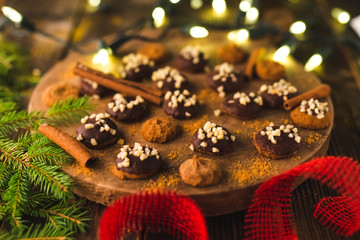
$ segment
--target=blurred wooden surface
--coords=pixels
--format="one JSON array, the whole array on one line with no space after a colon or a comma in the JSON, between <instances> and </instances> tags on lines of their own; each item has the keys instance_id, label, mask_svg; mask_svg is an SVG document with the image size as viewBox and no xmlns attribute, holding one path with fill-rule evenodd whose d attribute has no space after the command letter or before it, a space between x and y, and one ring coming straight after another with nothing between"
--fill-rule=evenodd
<instances>
[{"instance_id":1,"label":"blurred wooden surface","mask_svg":"<svg viewBox=\"0 0 360 240\"><path fill-rule=\"evenodd\" d=\"M72 40L79 43L89 39L94 39L115 32L128 23L131 19L149 16L153 1L105 1L110 7L104 12L90 14L83 11L86 4L86 0L35 0L31 1L9 0L8 5L13 6L29 18L34 20L39 28L51 32L64 39ZM335 109L335 122L331 137L328 155L334 155L347 156L359 160L360 152L360 93L348 67L344 64L341 53L334 53L324 64L324 72L320 76L322 80L332 86L332 98ZM293 211L297 234L299 240L331 239L360 239L360 232L351 237L345 238L338 235L325 228L312 217L314 206L323 196L333 196L337 194L316 181L308 180L293 191ZM43 73L67 53L68 47L45 38L37 34L27 34L26 32L14 29L8 29L7 34L10 38L22 43L31 53L33 68L39 68ZM242 239L244 232L244 217L246 212L242 211L231 214L207 218L209 234L211 239ZM103 206L88 201L87 206L93 219L92 227L86 235L82 235L77 239L96 239L96 233L98 221L104 208ZM144 234L141 239L167 239L153 234ZM306 59L308 55L300 54L299 59ZM346 1L341 7L346 8ZM349 8L356 13L356 8ZM347 3L354 5L355 1ZM278 1L265 1L269 2L280 2Z\"/></svg>"}]
</instances>

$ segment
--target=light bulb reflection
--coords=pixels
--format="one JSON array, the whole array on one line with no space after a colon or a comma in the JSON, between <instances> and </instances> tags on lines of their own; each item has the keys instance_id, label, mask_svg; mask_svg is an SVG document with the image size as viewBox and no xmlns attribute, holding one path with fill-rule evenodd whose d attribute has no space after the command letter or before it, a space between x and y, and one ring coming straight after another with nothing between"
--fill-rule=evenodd
<instances>
[{"instance_id":1,"label":"light bulb reflection","mask_svg":"<svg viewBox=\"0 0 360 240\"><path fill-rule=\"evenodd\" d=\"M97 54L93 57L92 62L94 64L101 64L102 66L106 66L108 64L110 60L110 56L112 53L111 49L109 48L107 49L103 48L99 50Z\"/></svg>"},{"instance_id":2,"label":"light bulb reflection","mask_svg":"<svg viewBox=\"0 0 360 240\"><path fill-rule=\"evenodd\" d=\"M286 58L290 53L290 47L287 45L285 45L281 47L274 53L273 60L276 61L280 62L285 60Z\"/></svg>"}]
</instances>

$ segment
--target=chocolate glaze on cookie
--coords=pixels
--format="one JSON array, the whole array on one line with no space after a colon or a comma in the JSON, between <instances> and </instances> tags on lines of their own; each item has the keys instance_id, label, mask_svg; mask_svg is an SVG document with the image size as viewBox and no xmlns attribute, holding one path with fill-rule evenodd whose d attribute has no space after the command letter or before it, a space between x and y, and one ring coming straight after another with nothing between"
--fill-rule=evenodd
<instances>
[{"instance_id":1,"label":"chocolate glaze on cookie","mask_svg":"<svg viewBox=\"0 0 360 240\"><path fill-rule=\"evenodd\" d=\"M176 89L182 90L186 89L188 86L188 82L187 77L182 74L176 69L169 66L164 67L153 72L152 77L152 81L156 82L156 86L160 89L168 90L169 91L173 91L178 90Z\"/></svg>"},{"instance_id":2,"label":"chocolate glaze on cookie","mask_svg":"<svg viewBox=\"0 0 360 240\"><path fill-rule=\"evenodd\" d=\"M163 108L166 114L170 115L177 119L188 119L193 117L198 112L199 108L200 107L195 94L191 95L189 91L185 89L184 91L177 90L173 92L169 91L165 94Z\"/></svg>"},{"instance_id":3,"label":"chocolate glaze on cookie","mask_svg":"<svg viewBox=\"0 0 360 240\"><path fill-rule=\"evenodd\" d=\"M146 56L140 54L136 54L132 53L131 54L124 56L122 60L124 64L125 74L125 79L135 81L141 81L144 79L148 79L150 78L153 71L154 71L154 67L155 63Z\"/></svg>"},{"instance_id":4,"label":"chocolate glaze on cookie","mask_svg":"<svg viewBox=\"0 0 360 240\"><path fill-rule=\"evenodd\" d=\"M184 47L180 52L175 62L175 64L178 69L194 73L200 73L204 72L206 66L208 62L208 61L203 52L202 52L197 48L193 46L189 45L189 46Z\"/></svg>"},{"instance_id":5,"label":"chocolate glaze on cookie","mask_svg":"<svg viewBox=\"0 0 360 240\"><path fill-rule=\"evenodd\" d=\"M230 133L226 128L219 126L212 122L208 121L203 127L198 129L191 138L191 142L190 149L210 154L214 154L219 155L227 153L231 151L233 146L233 142L235 141L235 136Z\"/></svg>"},{"instance_id":6,"label":"chocolate glaze on cookie","mask_svg":"<svg viewBox=\"0 0 360 240\"><path fill-rule=\"evenodd\" d=\"M271 108L278 108L283 106L284 101L296 96L297 94L297 88L293 86L290 82L288 82L283 79L279 80L281 81L276 82L271 85L262 85L259 90L259 93L263 99L264 103Z\"/></svg>"},{"instance_id":7,"label":"chocolate glaze on cookie","mask_svg":"<svg viewBox=\"0 0 360 240\"><path fill-rule=\"evenodd\" d=\"M120 149L120 153L117 155L117 159L115 161L115 165L117 170L133 175L143 175L150 176L147 174L153 174L160 168L161 164L161 158L159 153L156 149L145 146L143 146L139 143L135 143L134 147L132 149L129 145L125 145Z\"/></svg>"},{"instance_id":8,"label":"chocolate glaze on cookie","mask_svg":"<svg viewBox=\"0 0 360 240\"><path fill-rule=\"evenodd\" d=\"M256 117L260 110L263 104L263 102L261 96L256 96L254 92L251 92L247 95L246 93L240 92L242 93L238 92L234 94L226 98L226 99L222 104L222 110L230 115L238 118L247 120L248 119L252 119Z\"/></svg>"},{"instance_id":9,"label":"chocolate glaze on cookie","mask_svg":"<svg viewBox=\"0 0 360 240\"><path fill-rule=\"evenodd\" d=\"M243 86L244 82L243 77L239 74L235 72L234 65L225 62L219 65L215 66L215 69L208 75L207 80L209 87L219 92L220 95L225 96L225 93L229 93L238 91Z\"/></svg>"},{"instance_id":10,"label":"chocolate glaze on cookie","mask_svg":"<svg viewBox=\"0 0 360 240\"><path fill-rule=\"evenodd\" d=\"M86 146L90 148L101 148L115 143L119 136L116 125L109 117L110 115L106 113L102 113L98 114L91 114L93 115L83 117L81 120L82 125L77 129L78 137L77 135L77 140L84 144Z\"/></svg>"},{"instance_id":11,"label":"chocolate glaze on cookie","mask_svg":"<svg viewBox=\"0 0 360 240\"><path fill-rule=\"evenodd\" d=\"M292 125L287 125L275 126L272 122L270 125L263 129L259 132L255 134L254 139L254 144L258 150L260 154L268 157L275 158L283 158L288 157L294 154L299 148L300 143L301 139L297 133L297 129Z\"/></svg>"},{"instance_id":12,"label":"chocolate glaze on cookie","mask_svg":"<svg viewBox=\"0 0 360 240\"><path fill-rule=\"evenodd\" d=\"M83 94L92 95L90 96L96 95L100 97L102 97L111 93L113 91L97 83L86 78L81 78L80 81L81 93Z\"/></svg>"},{"instance_id":13,"label":"chocolate glaze on cookie","mask_svg":"<svg viewBox=\"0 0 360 240\"><path fill-rule=\"evenodd\" d=\"M146 106L146 104L144 100L141 96L131 97L133 96L124 96L118 93L114 95L113 99L108 105L106 112L110 114L111 116L120 121L136 121L140 120L146 116L149 112Z\"/></svg>"}]
</instances>

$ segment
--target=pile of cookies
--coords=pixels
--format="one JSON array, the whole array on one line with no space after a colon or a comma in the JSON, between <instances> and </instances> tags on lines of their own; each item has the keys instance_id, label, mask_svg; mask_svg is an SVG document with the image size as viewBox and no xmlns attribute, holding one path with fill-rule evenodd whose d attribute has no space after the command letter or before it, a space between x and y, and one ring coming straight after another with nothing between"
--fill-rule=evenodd
<instances>
[{"instance_id":1,"label":"pile of cookies","mask_svg":"<svg viewBox=\"0 0 360 240\"><path fill-rule=\"evenodd\" d=\"M179 127L173 119L186 121L199 115L202 106L192 88L191 81L184 72L195 74L205 73L204 81L222 100L221 109L217 110L215 116L223 112L233 118L244 120L255 119L264 108L273 109L282 109L285 102L299 95L298 88L286 80L286 71L284 66L277 62L252 56L253 51L247 59L246 53L233 44L224 46L218 50L218 58L221 62L210 70L206 54L198 47L188 45L181 49L174 62L174 67L166 65L159 68L155 67L167 59L166 51L161 44L145 44L135 53L130 53L122 58L124 79L135 82L151 81L155 87L163 92L162 103L163 112L169 117L156 116L144 121L141 128L141 135L147 142L163 143L171 141L179 135ZM128 122L136 122L141 121L150 115L149 103L141 94L134 96L121 93L115 93L104 112L82 117L77 133L77 140L89 148L102 148L117 143L123 143L116 125L113 121ZM146 178L156 173L161 167L162 156L157 149L136 143L132 146L124 144L114 156L113 174L122 179L137 179ZM277 124L272 123L254 134L253 143L260 155L276 159L288 157L294 155L300 147L301 137L301 130L290 124ZM212 121L208 121L194 132L188 144L191 150L210 155L222 155L231 152L236 138L225 126L221 126ZM218 183L222 175L221 169L213 159L195 156L181 164L179 170L183 181L193 186L206 186ZM302 100L298 107L291 111L290 116L293 121L298 127L315 130L326 128L330 125L331 119L327 102L322 102L317 99L311 98ZM65 91L59 91L62 100L68 94L73 97L80 93L102 97L115 92L90 78L81 78L81 89L76 93L72 88ZM251 81L261 81L265 82L257 91L243 92L243 87ZM55 87L51 85L52 89L45 92L43 99L47 99L47 92L56 93ZM51 105L52 101L44 101L45 105Z\"/></svg>"}]
</instances>

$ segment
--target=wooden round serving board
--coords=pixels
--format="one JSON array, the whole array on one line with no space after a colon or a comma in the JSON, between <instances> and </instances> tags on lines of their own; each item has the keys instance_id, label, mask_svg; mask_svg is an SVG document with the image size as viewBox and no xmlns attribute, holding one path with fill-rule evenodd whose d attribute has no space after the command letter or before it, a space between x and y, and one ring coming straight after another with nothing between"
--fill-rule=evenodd
<instances>
[{"instance_id":1,"label":"wooden round serving board","mask_svg":"<svg viewBox=\"0 0 360 240\"><path fill-rule=\"evenodd\" d=\"M124 123L116 121L120 133L126 144L132 145L136 142L158 149L164 161L164 168L156 175L146 180L121 180L115 177L110 170L119 151L121 145L114 145L110 147L98 150L91 150L93 154L99 157L99 161L91 168L84 168L75 162L71 165L64 165L63 170L73 178L77 185L73 191L77 194L93 201L106 205L112 204L116 199L124 195L148 189L161 188L175 190L181 194L187 195L196 201L203 212L207 216L224 214L244 209L249 206L253 193L262 182L295 167L304 162L326 154L332 124L328 129L317 131L311 131L299 128L299 134L302 138L301 148L294 157L274 160L260 156L252 143L253 134L271 122L278 124L292 124L288 111L282 110L263 109L256 120L244 121L233 118L223 113L218 117L214 116L213 111L220 108L221 98L214 92L207 87L205 82L206 74L186 74L192 86L190 90L196 93L201 104L201 112L192 120L176 120L180 130L179 134L173 141L163 144L150 143L144 140L140 133L141 124L147 119L156 116L165 116L164 111L159 106L149 105L151 114L142 121L135 123ZM195 154L202 155L189 149L189 140L191 135L208 120L225 127L236 136L234 149L231 153L221 156L205 156L215 159L223 169L223 177L220 183L213 186L198 188L187 185L181 181L178 168L181 163ZM58 63L46 73L34 91L29 103L29 111L47 109L41 101L42 95L47 86L60 81L66 81L78 86L79 78L73 75L72 71L77 61L90 65L92 56L72 52L62 61ZM215 56L216 49L226 42L226 35L222 33L211 33L208 38L199 40L186 38L177 31L172 31L164 42L165 47L173 53L165 64L173 66L174 54L187 44L199 44L209 56L211 68L218 63ZM285 64L287 75L287 80L291 82L302 92L319 85L320 81L311 74L304 71L302 66L297 63L291 58ZM143 43L134 41L122 46L121 56L134 51ZM106 106L112 96L93 101L98 104L94 113L105 112ZM267 47L269 52L273 52L272 47L265 45L266 41L248 42L242 47L250 53L252 47L261 45ZM242 90L246 92L251 91L256 91L264 81L254 80L247 84ZM61 128L66 132L75 137L79 123L67 128ZM330 114L334 117L334 111L331 99L327 98L330 108ZM144 34L152 34L151 30ZM151 85L150 81L146 82Z\"/></svg>"}]
</instances>

